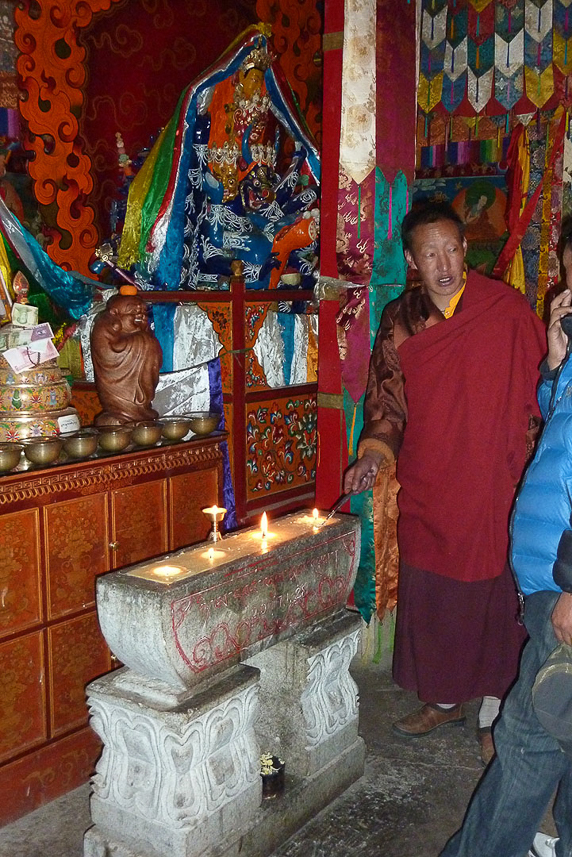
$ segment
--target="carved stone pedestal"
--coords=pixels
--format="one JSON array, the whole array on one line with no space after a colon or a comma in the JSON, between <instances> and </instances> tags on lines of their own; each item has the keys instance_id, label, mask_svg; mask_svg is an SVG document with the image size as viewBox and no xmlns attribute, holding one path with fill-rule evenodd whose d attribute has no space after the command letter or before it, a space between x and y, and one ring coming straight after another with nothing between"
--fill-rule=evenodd
<instances>
[{"instance_id":1,"label":"carved stone pedestal","mask_svg":"<svg viewBox=\"0 0 572 857\"><path fill-rule=\"evenodd\" d=\"M247 662L260 670L260 708L255 728L258 739L264 751L287 757L287 772L297 777L312 776L332 762L343 752L362 740L358 738L358 700L357 687L349 672L349 666L357 648L361 619L355 614L344 613L256 655Z\"/></svg>"},{"instance_id":2,"label":"carved stone pedestal","mask_svg":"<svg viewBox=\"0 0 572 857\"><path fill-rule=\"evenodd\" d=\"M95 778L91 809L94 826L86 833L84 857L265 857L364 773L364 743L358 736L358 697L348 668L356 650L361 618L344 610L359 558L359 524L352 516L339 516L320 529L311 517L298 513L274 520L266 544L257 531L245 530L227 538L210 557L204 545L100 578L97 591L99 618L108 643L127 667L88 685L93 727L105 745ZM285 792L273 800L261 801L260 752L281 756L286 764Z\"/></svg>"},{"instance_id":3,"label":"carved stone pedestal","mask_svg":"<svg viewBox=\"0 0 572 857\"><path fill-rule=\"evenodd\" d=\"M84 857L105 857L119 853L134 857L199 857L212 853L212 843L232 845L247 830L261 800L259 753L253 726L257 710L258 670L240 666L233 674L219 681L216 685L171 708L164 702L149 702L149 696L159 699L164 689L141 681L140 694L122 689L127 670L95 681L88 686L92 726L105 744L94 778L90 812L95 825L86 835Z\"/></svg>"}]
</instances>

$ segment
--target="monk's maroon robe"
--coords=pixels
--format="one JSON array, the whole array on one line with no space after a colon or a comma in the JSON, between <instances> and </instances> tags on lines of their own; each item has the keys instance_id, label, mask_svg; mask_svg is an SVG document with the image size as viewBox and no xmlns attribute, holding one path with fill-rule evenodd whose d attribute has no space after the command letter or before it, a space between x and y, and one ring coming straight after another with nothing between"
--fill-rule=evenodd
<instances>
[{"instance_id":1,"label":"monk's maroon robe","mask_svg":"<svg viewBox=\"0 0 572 857\"><path fill-rule=\"evenodd\" d=\"M516 486L524 468L531 428L539 414L536 397L539 364L546 349L545 328L521 295L506 285L470 271L465 290L452 318L446 320L420 288L409 290L385 309L372 356L359 453L373 447L398 457L397 476L400 483L398 537L402 569L399 594L394 673L401 685L418 690L424 701L457 702L482 694L499 695L514 678L521 636L515 625L516 601L506 567L509 514Z\"/></svg>"}]
</instances>

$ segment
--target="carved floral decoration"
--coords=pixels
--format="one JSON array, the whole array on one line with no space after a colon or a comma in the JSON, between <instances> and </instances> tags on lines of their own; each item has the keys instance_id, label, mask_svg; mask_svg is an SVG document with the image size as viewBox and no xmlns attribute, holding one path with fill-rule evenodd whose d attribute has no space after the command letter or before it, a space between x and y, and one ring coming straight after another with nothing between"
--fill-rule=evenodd
<instances>
[{"instance_id":1,"label":"carved floral decoration","mask_svg":"<svg viewBox=\"0 0 572 857\"><path fill-rule=\"evenodd\" d=\"M99 241L92 208L85 203L93 188L90 158L84 153L79 134L78 118L83 108L83 88L86 77L84 48L77 43L78 32L89 25L94 14L108 9L116 0L23 0L15 9L15 42L20 53L17 68L23 93L20 110L28 125L28 133L23 146L35 155L28 165L35 195L41 207L44 219L49 226L53 239L47 250L51 258L63 268L89 275L88 261Z\"/></svg>"},{"instance_id":2,"label":"carved floral decoration","mask_svg":"<svg viewBox=\"0 0 572 857\"><path fill-rule=\"evenodd\" d=\"M317 442L316 421L316 402L314 398L285 398L251 404L247 414L247 489L249 498L260 497L266 493L284 490L307 484L315 479Z\"/></svg>"}]
</instances>

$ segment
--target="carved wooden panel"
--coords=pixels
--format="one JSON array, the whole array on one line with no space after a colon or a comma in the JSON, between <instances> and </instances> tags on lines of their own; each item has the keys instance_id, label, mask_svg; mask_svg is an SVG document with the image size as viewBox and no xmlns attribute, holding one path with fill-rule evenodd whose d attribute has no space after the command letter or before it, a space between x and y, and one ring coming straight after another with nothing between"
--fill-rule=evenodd
<instances>
[{"instance_id":1,"label":"carved wooden panel","mask_svg":"<svg viewBox=\"0 0 572 857\"><path fill-rule=\"evenodd\" d=\"M50 696L52 701L50 715L50 733L52 737L87 723L88 713L84 689L86 684L96 677L108 671L110 667L109 651L100 631L95 612L94 613L64 622L48 629L49 673Z\"/></svg>"},{"instance_id":2,"label":"carved wooden panel","mask_svg":"<svg viewBox=\"0 0 572 857\"><path fill-rule=\"evenodd\" d=\"M11 641L0 644L0 761L41 743L46 739L45 717L44 669L42 639L42 632L38 631Z\"/></svg>"},{"instance_id":3,"label":"carved wooden panel","mask_svg":"<svg viewBox=\"0 0 572 857\"><path fill-rule=\"evenodd\" d=\"M85 497L62 501L44 508L45 520L45 538L48 604L48 613L50 620L95 604L94 576L109 570L109 539L106 509L106 494L100 493Z\"/></svg>"},{"instance_id":4,"label":"carved wooden panel","mask_svg":"<svg viewBox=\"0 0 572 857\"><path fill-rule=\"evenodd\" d=\"M219 504L219 493L218 474L216 469L207 470L178 475L170 479L170 490L169 494L171 527L170 542L170 548L175 549L202 541L206 539L211 527L210 523L200 510L205 507L215 504Z\"/></svg>"},{"instance_id":5,"label":"carved wooden panel","mask_svg":"<svg viewBox=\"0 0 572 857\"><path fill-rule=\"evenodd\" d=\"M111 491L112 505L112 543L114 547L112 555L112 567L116 568L142 560L165 552L168 547L167 537L166 504L167 479L163 479Z\"/></svg>"},{"instance_id":6,"label":"carved wooden panel","mask_svg":"<svg viewBox=\"0 0 572 857\"><path fill-rule=\"evenodd\" d=\"M89 262L98 240L93 209L84 203L93 188L90 157L85 153L80 137L78 117L81 113L84 98L82 89L85 82L85 49L78 41L78 32L89 25L94 14L108 9L114 0L33 0L26 0L15 7L15 42L20 52L17 67L26 96L19 104L28 129L24 147L34 152L34 156L29 162L29 172L34 184L34 194L51 223L53 240L47 249L52 259L66 269L90 275Z\"/></svg>"},{"instance_id":7,"label":"carved wooden panel","mask_svg":"<svg viewBox=\"0 0 572 857\"><path fill-rule=\"evenodd\" d=\"M315 394L294 396L277 396L264 401L250 402L247 407L247 439L246 462L247 499L250 500L275 494L290 489L311 485L315 482L317 450L316 401Z\"/></svg>"},{"instance_id":8,"label":"carved wooden panel","mask_svg":"<svg viewBox=\"0 0 572 857\"><path fill-rule=\"evenodd\" d=\"M31 627L41 621L39 512L35 509L0 515L0 636Z\"/></svg>"}]
</instances>

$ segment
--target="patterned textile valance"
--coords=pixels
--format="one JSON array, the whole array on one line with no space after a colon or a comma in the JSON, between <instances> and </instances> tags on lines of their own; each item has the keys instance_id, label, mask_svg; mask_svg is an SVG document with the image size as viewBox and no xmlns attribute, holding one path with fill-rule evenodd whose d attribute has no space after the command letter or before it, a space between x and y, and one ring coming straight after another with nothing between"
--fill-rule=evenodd
<instances>
[{"instance_id":1,"label":"patterned textile valance","mask_svg":"<svg viewBox=\"0 0 572 857\"><path fill-rule=\"evenodd\" d=\"M569 103L569 77L572 73L572 0L422 0L422 10L418 107L426 115L434 112L469 116L481 113L497 115L509 112L521 114Z\"/></svg>"}]
</instances>

